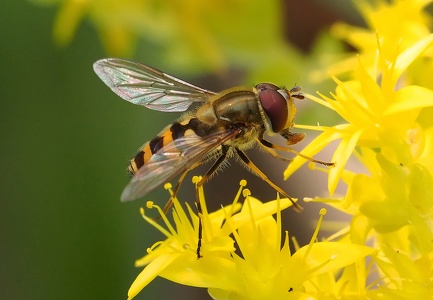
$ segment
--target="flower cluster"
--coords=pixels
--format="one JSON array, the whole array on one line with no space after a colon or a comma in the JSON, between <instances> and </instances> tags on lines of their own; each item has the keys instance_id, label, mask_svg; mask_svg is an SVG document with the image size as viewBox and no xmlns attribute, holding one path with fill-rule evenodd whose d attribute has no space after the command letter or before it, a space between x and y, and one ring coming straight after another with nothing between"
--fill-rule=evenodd
<instances>
[{"instance_id":1,"label":"flower cluster","mask_svg":"<svg viewBox=\"0 0 433 300\"><path fill-rule=\"evenodd\" d=\"M128 295L130 300L152 280L157 276L185 285L208 288L209 294L215 299L299 299L311 297L317 298L330 293L336 297L355 294L365 294L365 279L366 265L364 259L375 252L373 248L346 242L316 242L321 220L326 211L322 210L318 225L309 244L301 248L295 243L296 252L292 253L289 246L289 236L287 230L282 241L281 210L293 205L290 199L277 199L264 204L251 196L249 190L244 189L246 182L242 180L240 188L231 205L208 214L202 186L198 188L199 199L202 206L203 237L202 258L198 259L196 253L199 218L186 203L188 214L177 199L173 198L174 207L173 212L174 228L159 207L150 202L147 207L158 209L167 228L161 226L142 212L144 219L164 234L167 238L148 249L148 255L136 261L136 266L144 268L130 288ZM241 193L245 198L242 208L238 202ZM335 272L343 270L341 277L336 277Z\"/></svg>"},{"instance_id":2,"label":"flower cluster","mask_svg":"<svg viewBox=\"0 0 433 300\"><path fill-rule=\"evenodd\" d=\"M313 156L333 140L341 140L333 156L337 166L329 171L328 182L329 193L333 193L340 178L349 186L346 195L338 199L314 198L318 202L325 202L353 216L346 238L357 244L371 244L379 251L374 258L374 269L378 278L377 285L368 292L371 299L430 299L433 295L433 94L431 82L425 85L426 78L420 78L419 74L431 78L433 71L431 67L433 36L427 28L428 16L421 10L432 1L375 1L376 5L369 4L365 1L358 2L360 10L370 27L370 31L340 25L334 30L360 51L356 59L346 61L346 69L354 69L348 80L341 81L336 78L337 88L331 98L319 93L321 99L310 95L311 99L338 113L346 122L333 126L297 126L301 128L322 131L320 135L301 152L306 155ZM345 170L347 159L354 154L368 171L368 175ZM284 174L287 178L306 161L301 157L296 157Z\"/></svg>"}]
</instances>

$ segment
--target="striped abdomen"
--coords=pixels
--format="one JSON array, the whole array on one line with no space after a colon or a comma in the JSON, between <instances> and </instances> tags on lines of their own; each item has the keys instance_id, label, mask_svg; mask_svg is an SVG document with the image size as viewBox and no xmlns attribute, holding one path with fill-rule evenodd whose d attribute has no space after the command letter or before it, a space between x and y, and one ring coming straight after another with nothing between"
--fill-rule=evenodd
<instances>
[{"instance_id":1,"label":"striped abdomen","mask_svg":"<svg viewBox=\"0 0 433 300\"><path fill-rule=\"evenodd\" d=\"M138 152L134 158L130 160L130 163L128 167L128 173L132 176L144 165L150 160L152 156L156 153L163 147L167 145L173 141L182 137L189 134L194 134L200 136L205 136L211 132L212 130L210 126L201 122L196 118L187 118L187 119L176 122L168 126L156 137L142 146L141 150Z\"/></svg>"}]
</instances>

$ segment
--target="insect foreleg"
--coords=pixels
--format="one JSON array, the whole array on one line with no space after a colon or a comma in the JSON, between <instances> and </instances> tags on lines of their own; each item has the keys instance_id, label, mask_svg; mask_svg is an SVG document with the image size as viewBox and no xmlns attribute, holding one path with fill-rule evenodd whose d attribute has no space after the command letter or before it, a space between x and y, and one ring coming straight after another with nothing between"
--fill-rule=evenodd
<instances>
[{"instance_id":1,"label":"insect foreleg","mask_svg":"<svg viewBox=\"0 0 433 300\"><path fill-rule=\"evenodd\" d=\"M280 159L288 163L292 161L292 159L287 158L278 154L276 151L271 148L267 147L262 144L260 140L257 141L260 143L258 143L261 148L262 149L266 151L266 152L270 154L275 158Z\"/></svg>"},{"instance_id":2,"label":"insect foreleg","mask_svg":"<svg viewBox=\"0 0 433 300\"><path fill-rule=\"evenodd\" d=\"M304 155L301 153L293 149L288 147L284 147L277 145L271 143L262 138L258 139L258 140L260 144L267 148L272 149L283 151L290 152L307 160L316 163L318 163L325 166L331 167L335 166L335 163L331 162L327 162L319 160L317 160L311 157Z\"/></svg>"}]
</instances>

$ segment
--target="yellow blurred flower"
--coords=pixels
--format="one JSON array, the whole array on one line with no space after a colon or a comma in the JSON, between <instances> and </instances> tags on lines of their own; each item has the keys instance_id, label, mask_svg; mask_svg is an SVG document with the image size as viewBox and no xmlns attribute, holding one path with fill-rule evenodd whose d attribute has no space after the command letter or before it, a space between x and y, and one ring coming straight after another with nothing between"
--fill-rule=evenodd
<instances>
[{"instance_id":1,"label":"yellow blurred flower","mask_svg":"<svg viewBox=\"0 0 433 300\"><path fill-rule=\"evenodd\" d=\"M353 1L366 23L368 28L357 27L342 23L338 23L334 25L331 31L334 36L345 41L356 48L357 52L361 55L364 66L367 70L371 70L375 66L376 54L376 46L379 42L381 49L381 55L388 57L396 56L404 51L418 41L424 38L430 34L429 26L432 24L432 16L423 10L433 1L429 0L390 0L392 1L381 0L369 1L365 0ZM352 57L345 59L340 63L330 66L326 71L335 75L350 71L356 68L357 64L356 57ZM427 51L425 55L432 57L433 51Z\"/></svg>"},{"instance_id":2,"label":"yellow blurred flower","mask_svg":"<svg viewBox=\"0 0 433 300\"><path fill-rule=\"evenodd\" d=\"M285 41L282 26L282 13L280 4L277 0L267 1L265 6L260 1L248 2L244 0L210 0L206 1L192 0L179 1L171 0L166 1L152 0L31 0L41 5L55 5L59 6L53 29L53 38L58 45L70 45L80 24L87 19L94 26L108 55L116 57L131 57L135 52L136 44L143 41L146 46L140 56L147 59L156 58L171 68L182 68L186 74L189 70L209 70L216 72L223 70L229 66L234 67L252 68L259 69L275 65L283 58L287 59L290 47Z\"/></svg>"}]
</instances>

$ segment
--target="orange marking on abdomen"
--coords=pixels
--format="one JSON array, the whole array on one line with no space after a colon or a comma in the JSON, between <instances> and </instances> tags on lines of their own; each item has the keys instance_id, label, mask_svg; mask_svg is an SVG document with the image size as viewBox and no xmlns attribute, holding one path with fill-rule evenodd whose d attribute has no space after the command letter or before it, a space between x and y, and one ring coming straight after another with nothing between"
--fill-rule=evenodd
<instances>
[{"instance_id":1,"label":"orange marking on abdomen","mask_svg":"<svg viewBox=\"0 0 433 300\"><path fill-rule=\"evenodd\" d=\"M151 141L143 145L142 149L137 153L135 157L130 160L130 164L128 167L128 171L132 177L138 170L148 162L155 153L156 153L163 147L172 141L172 134L170 130L166 130L165 132L151 140Z\"/></svg>"},{"instance_id":2,"label":"orange marking on abdomen","mask_svg":"<svg viewBox=\"0 0 433 300\"><path fill-rule=\"evenodd\" d=\"M192 129L191 133L195 133L194 129L198 124L196 119L189 119L182 122L176 122L171 125L166 127L159 135L147 143L143 145L142 149L137 153L135 157L130 160L130 165L128 166L128 170L131 176L132 176L151 159L152 156L165 146L169 144L174 140L183 137L187 131Z\"/></svg>"}]
</instances>

